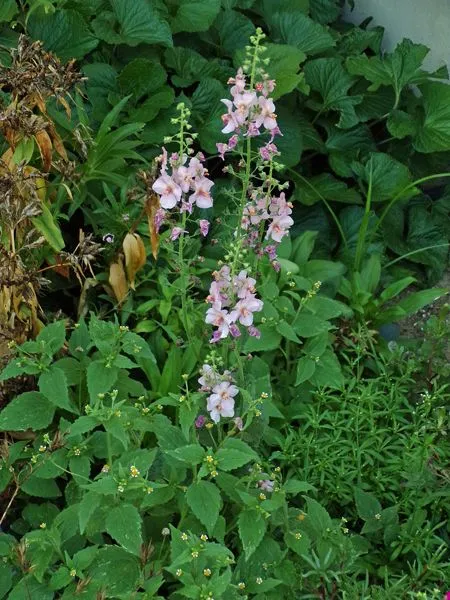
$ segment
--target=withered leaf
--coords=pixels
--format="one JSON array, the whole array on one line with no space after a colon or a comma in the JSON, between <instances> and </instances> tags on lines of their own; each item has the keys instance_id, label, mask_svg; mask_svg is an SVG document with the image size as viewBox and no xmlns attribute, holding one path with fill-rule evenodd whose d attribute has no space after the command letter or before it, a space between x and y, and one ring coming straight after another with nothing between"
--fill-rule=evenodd
<instances>
[{"instance_id":1,"label":"withered leaf","mask_svg":"<svg viewBox=\"0 0 450 600\"><path fill-rule=\"evenodd\" d=\"M125 257L125 262L128 279L130 286L134 291L135 288L135 279L136 273L146 264L146 252L144 244L140 236L136 233L128 233L125 237L123 243L123 249Z\"/></svg>"}]
</instances>

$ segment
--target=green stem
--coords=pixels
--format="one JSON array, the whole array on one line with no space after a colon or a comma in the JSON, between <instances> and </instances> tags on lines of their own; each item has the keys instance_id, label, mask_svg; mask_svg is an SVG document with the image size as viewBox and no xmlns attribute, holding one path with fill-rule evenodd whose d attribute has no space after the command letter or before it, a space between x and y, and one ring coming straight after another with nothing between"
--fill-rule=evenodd
<instances>
[{"instance_id":1,"label":"green stem","mask_svg":"<svg viewBox=\"0 0 450 600\"><path fill-rule=\"evenodd\" d=\"M449 247L450 243L442 243L444 244L439 244L421 248L418 249L402 255L402 256L396 258L385 265L384 264L384 268L387 268L408 257L424 251L442 247Z\"/></svg>"},{"instance_id":2,"label":"green stem","mask_svg":"<svg viewBox=\"0 0 450 600\"><path fill-rule=\"evenodd\" d=\"M365 249L366 236L370 218L372 195L372 163L370 167L370 172L368 189L366 199L365 209L358 236L357 246L354 264L354 270L359 271L364 253Z\"/></svg>"}]
</instances>

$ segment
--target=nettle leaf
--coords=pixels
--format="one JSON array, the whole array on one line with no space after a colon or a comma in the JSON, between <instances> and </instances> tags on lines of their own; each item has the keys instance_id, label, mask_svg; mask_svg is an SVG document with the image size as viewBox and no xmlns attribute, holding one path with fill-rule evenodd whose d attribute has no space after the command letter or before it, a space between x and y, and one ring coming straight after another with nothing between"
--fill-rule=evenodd
<instances>
[{"instance_id":1,"label":"nettle leaf","mask_svg":"<svg viewBox=\"0 0 450 600\"><path fill-rule=\"evenodd\" d=\"M413 196L418 193L417 188L412 188L402 192L412 181L412 177L408 168L388 154L380 153L371 153L369 159L364 166L360 163L353 163L352 167L354 171L368 187L370 179L372 183L372 202L379 202L392 199L399 194L404 198Z\"/></svg>"},{"instance_id":2,"label":"nettle leaf","mask_svg":"<svg viewBox=\"0 0 450 600\"><path fill-rule=\"evenodd\" d=\"M173 33L184 32L194 32L205 31L209 29L220 10L221 4L220 0L177 0L177 9L174 17L171 21L171 28Z\"/></svg>"},{"instance_id":3,"label":"nettle leaf","mask_svg":"<svg viewBox=\"0 0 450 600\"><path fill-rule=\"evenodd\" d=\"M244 550L246 560L248 560L257 549L264 537L267 527L267 523L261 513L253 509L246 509L241 512L238 518L238 528L239 534Z\"/></svg>"},{"instance_id":4,"label":"nettle leaf","mask_svg":"<svg viewBox=\"0 0 450 600\"><path fill-rule=\"evenodd\" d=\"M228 56L232 56L235 51L242 48L247 44L250 37L255 31L255 27L250 19L241 13L233 10L225 10L220 13L215 21L214 26L218 33L221 47ZM243 63L240 63L236 66L239 66Z\"/></svg>"},{"instance_id":5,"label":"nettle leaf","mask_svg":"<svg viewBox=\"0 0 450 600\"><path fill-rule=\"evenodd\" d=\"M337 20L341 13L342 9L341 0L309 0L310 10L310 15L313 20L323 24L327 24Z\"/></svg>"},{"instance_id":6,"label":"nettle leaf","mask_svg":"<svg viewBox=\"0 0 450 600\"><path fill-rule=\"evenodd\" d=\"M140 575L139 559L123 549L116 546L108 546L99 549L96 560L92 563L87 575L92 578L92 581L106 589L109 597L119 597L123 594L125 596L129 595L130 591L135 589Z\"/></svg>"},{"instance_id":7,"label":"nettle leaf","mask_svg":"<svg viewBox=\"0 0 450 600\"><path fill-rule=\"evenodd\" d=\"M335 45L334 39L322 25L314 21L305 15L299 12L292 12L281 9L267 15L267 21L271 30L273 40L277 42L282 42L296 47L308 55L313 55L324 51L331 48Z\"/></svg>"},{"instance_id":8,"label":"nettle leaf","mask_svg":"<svg viewBox=\"0 0 450 600\"><path fill-rule=\"evenodd\" d=\"M221 497L220 492L216 485L210 482L201 480L196 483L192 483L188 488L186 495L186 501L196 517L207 529L209 535L211 535L218 518L221 504Z\"/></svg>"},{"instance_id":9,"label":"nettle leaf","mask_svg":"<svg viewBox=\"0 0 450 600\"><path fill-rule=\"evenodd\" d=\"M127 64L118 76L118 82L122 92L126 95L133 94L137 100L149 92L160 88L166 82L167 74L165 70L159 62L144 58L137 58Z\"/></svg>"},{"instance_id":10,"label":"nettle leaf","mask_svg":"<svg viewBox=\"0 0 450 600\"><path fill-rule=\"evenodd\" d=\"M161 44L168 47L173 46L171 31L168 23L160 15L152 3L146 2L137 2L133 0L109 0L114 12L103 11L92 23L95 33L103 40L109 43L116 44L124 43L130 46L136 46L142 43L151 44ZM116 25L117 21L119 25L119 33L116 33Z\"/></svg>"},{"instance_id":11,"label":"nettle leaf","mask_svg":"<svg viewBox=\"0 0 450 600\"><path fill-rule=\"evenodd\" d=\"M230 471L246 464L251 461L258 461L259 457L251 447L246 443L244 441L232 438L227 438L216 452L215 457L219 463L219 469L226 471Z\"/></svg>"},{"instance_id":12,"label":"nettle leaf","mask_svg":"<svg viewBox=\"0 0 450 600\"><path fill-rule=\"evenodd\" d=\"M140 556L142 541L142 532L141 534L142 523L140 515L136 507L130 504L122 504L109 510L106 520L106 531L126 550L133 554Z\"/></svg>"},{"instance_id":13,"label":"nettle leaf","mask_svg":"<svg viewBox=\"0 0 450 600\"><path fill-rule=\"evenodd\" d=\"M90 362L87 371L87 382L90 398L93 400L97 398L98 394L108 392L113 386L117 379L119 369L115 367L107 367L103 361L99 360Z\"/></svg>"},{"instance_id":14,"label":"nettle leaf","mask_svg":"<svg viewBox=\"0 0 450 600\"><path fill-rule=\"evenodd\" d=\"M98 40L90 31L82 16L77 11L60 8L53 13L38 12L36 11L31 14L28 23L28 33L34 39L42 40L46 49L55 53L61 60L66 61L73 58L78 59L82 58L88 53L92 51L98 44Z\"/></svg>"},{"instance_id":15,"label":"nettle leaf","mask_svg":"<svg viewBox=\"0 0 450 600\"><path fill-rule=\"evenodd\" d=\"M413 141L414 148L418 151L426 153L446 151L450 150L450 87L443 83L434 82L420 87L422 95L423 103L423 119L420 120L416 136Z\"/></svg>"},{"instance_id":16,"label":"nettle leaf","mask_svg":"<svg viewBox=\"0 0 450 600\"><path fill-rule=\"evenodd\" d=\"M349 57L346 62L347 69L351 74L364 76L368 81L372 82L369 91L375 91L381 86L386 86L390 85L394 88L396 101L394 107L398 105L401 92L406 85L422 83L428 79L430 75L425 71L420 68L429 51L427 47L421 44L416 44L405 38L401 43L399 43L393 52L382 57L368 57L365 55L354 57Z\"/></svg>"},{"instance_id":17,"label":"nettle leaf","mask_svg":"<svg viewBox=\"0 0 450 600\"><path fill-rule=\"evenodd\" d=\"M309 206L323 200L340 202L354 204L361 204L362 200L359 192L353 188L349 188L344 182L337 179L329 173L324 173L307 179L301 178L295 178L295 189L294 198L299 200L301 203Z\"/></svg>"},{"instance_id":18,"label":"nettle leaf","mask_svg":"<svg viewBox=\"0 0 450 600\"><path fill-rule=\"evenodd\" d=\"M49 370L42 373L39 379L39 390L51 403L58 407L69 411L73 413L77 413L69 399L67 379L62 369L52 365Z\"/></svg>"},{"instance_id":19,"label":"nettle leaf","mask_svg":"<svg viewBox=\"0 0 450 600\"><path fill-rule=\"evenodd\" d=\"M354 78L349 75L338 58L321 58L309 62L304 66L306 82L310 87L321 95L322 99L322 103L316 103L312 99L308 101L308 104L321 112L334 111L339 112L340 116L337 126L342 128L347 129L356 125L359 121L355 111L355 106L361 102L363 98L361 95L348 96L348 92L354 82Z\"/></svg>"},{"instance_id":20,"label":"nettle leaf","mask_svg":"<svg viewBox=\"0 0 450 600\"><path fill-rule=\"evenodd\" d=\"M22 394L13 399L0 413L0 430L22 431L30 429L35 431L46 428L52 422L55 410L55 406L41 393L34 391L30 391Z\"/></svg>"}]
</instances>

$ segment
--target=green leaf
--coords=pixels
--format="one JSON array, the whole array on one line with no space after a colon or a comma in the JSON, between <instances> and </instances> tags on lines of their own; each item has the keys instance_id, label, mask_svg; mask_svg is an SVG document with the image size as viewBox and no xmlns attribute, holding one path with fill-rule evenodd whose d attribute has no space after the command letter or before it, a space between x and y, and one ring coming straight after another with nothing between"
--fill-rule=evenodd
<instances>
[{"instance_id":1,"label":"green leaf","mask_svg":"<svg viewBox=\"0 0 450 600\"><path fill-rule=\"evenodd\" d=\"M445 288L430 288L432 289L423 290L410 294L405 298L399 301L396 306L404 311L405 316L412 315L422 308L434 302L443 296L449 294L449 289Z\"/></svg>"},{"instance_id":2,"label":"green leaf","mask_svg":"<svg viewBox=\"0 0 450 600\"><path fill-rule=\"evenodd\" d=\"M259 457L256 453L248 444L241 440L232 438L227 438L216 452L215 457L218 461L218 466L221 471L230 471L246 464L251 461L258 461Z\"/></svg>"},{"instance_id":3,"label":"green leaf","mask_svg":"<svg viewBox=\"0 0 450 600\"><path fill-rule=\"evenodd\" d=\"M8 600L23 600L27 599L38 600L53 600L55 593L48 588L47 584L39 583L33 575L27 575L17 583L8 596Z\"/></svg>"},{"instance_id":4,"label":"green leaf","mask_svg":"<svg viewBox=\"0 0 450 600\"><path fill-rule=\"evenodd\" d=\"M295 192L294 197L299 200L302 204L310 206L323 200L354 204L362 204L361 196L359 192L353 188L349 188L346 183L337 179L331 173L324 173L307 179L300 178L295 178Z\"/></svg>"},{"instance_id":5,"label":"green leaf","mask_svg":"<svg viewBox=\"0 0 450 600\"><path fill-rule=\"evenodd\" d=\"M305 356L300 358L297 363L297 372L295 384L296 386L310 379L314 373L316 366L316 362L310 358Z\"/></svg>"},{"instance_id":6,"label":"green leaf","mask_svg":"<svg viewBox=\"0 0 450 600\"><path fill-rule=\"evenodd\" d=\"M332 350L326 350L320 357L319 361L316 364L316 368L311 380L314 385L322 387L328 387L336 389L340 389L344 383L344 376L343 376L340 364L335 354Z\"/></svg>"},{"instance_id":7,"label":"green leaf","mask_svg":"<svg viewBox=\"0 0 450 600\"><path fill-rule=\"evenodd\" d=\"M249 336L245 342L243 348L244 352L269 351L278 348L281 340L281 335L274 328L269 325L264 324L257 327L261 333L260 338L252 337Z\"/></svg>"},{"instance_id":8,"label":"green leaf","mask_svg":"<svg viewBox=\"0 0 450 600\"><path fill-rule=\"evenodd\" d=\"M180 32L198 32L208 30L219 13L221 4L220 0L177 0L177 9L174 17L171 21L171 27L174 34Z\"/></svg>"},{"instance_id":9,"label":"green leaf","mask_svg":"<svg viewBox=\"0 0 450 600\"><path fill-rule=\"evenodd\" d=\"M306 63L304 70L306 82L311 88L319 93L322 98L322 102L318 103L311 100L308 104L312 106L315 110L322 112L334 111L339 113L339 120L336 126L346 129L348 129L356 125L359 121L355 111L355 106L361 102L363 97L359 95L350 96L348 93L354 82L354 78L349 75L344 68L339 58L320 58Z\"/></svg>"},{"instance_id":10,"label":"green leaf","mask_svg":"<svg viewBox=\"0 0 450 600\"><path fill-rule=\"evenodd\" d=\"M369 159L364 166L359 163L353 163L352 167L355 172L368 186L371 178L372 181L372 202L379 202L392 199L412 182L412 177L408 168L403 164L387 154L381 153L371 153ZM401 197L410 197L417 193L417 188L412 188L405 192Z\"/></svg>"},{"instance_id":11,"label":"green leaf","mask_svg":"<svg viewBox=\"0 0 450 600\"><path fill-rule=\"evenodd\" d=\"M202 462L205 456L205 450L198 444L189 444L191 445L182 446L173 450L166 451L169 455L191 466L199 464Z\"/></svg>"},{"instance_id":12,"label":"green leaf","mask_svg":"<svg viewBox=\"0 0 450 600\"><path fill-rule=\"evenodd\" d=\"M419 152L429 153L433 152L448 151L450 148L450 87L443 83L433 82L421 87L421 91L423 100L423 117L420 121L418 128L417 134L413 141L414 148Z\"/></svg>"},{"instance_id":13,"label":"green leaf","mask_svg":"<svg viewBox=\"0 0 450 600\"><path fill-rule=\"evenodd\" d=\"M11 566L7 563L1 562L0 565L0 598L4 598L9 590L11 589L13 580L12 574L13 575Z\"/></svg>"},{"instance_id":14,"label":"green leaf","mask_svg":"<svg viewBox=\"0 0 450 600\"><path fill-rule=\"evenodd\" d=\"M136 507L130 504L122 504L109 510L106 520L106 531L127 551L138 556L140 555L142 540L142 535L141 531L142 523L140 515Z\"/></svg>"},{"instance_id":15,"label":"green leaf","mask_svg":"<svg viewBox=\"0 0 450 600\"><path fill-rule=\"evenodd\" d=\"M76 414L77 412L72 405L69 399L67 379L63 371L53 365L49 369L40 375L39 380L39 391L46 397L48 401L58 407Z\"/></svg>"},{"instance_id":16,"label":"green leaf","mask_svg":"<svg viewBox=\"0 0 450 600\"><path fill-rule=\"evenodd\" d=\"M267 528L267 523L261 513L253 509L245 509L240 514L238 518L238 528L239 534L244 550L246 561L255 552L263 539Z\"/></svg>"},{"instance_id":17,"label":"green leaf","mask_svg":"<svg viewBox=\"0 0 450 600\"><path fill-rule=\"evenodd\" d=\"M167 86L163 86L148 98L137 108L130 111L129 116L130 121L147 123L152 121L159 114L160 110L171 106L175 98L175 93L172 87ZM154 322L150 321L155 328L156 326Z\"/></svg>"},{"instance_id":18,"label":"green leaf","mask_svg":"<svg viewBox=\"0 0 450 600\"><path fill-rule=\"evenodd\" d=\"M111 598L129 595L130 591L135 589L140 576L140 570L138 558L116 546L108 546L99 550L97 557L87 573L95 584L107 588L107 593Z\"/></svg>"},{"instance_id":19,"label":"green leaf","mask_svg":"<svg viewBox=\"0 0 450 600\"><path fill-rule=\"evenodd\" d=\"M91 32L87 26L82 16L76 11L59 8L52 13L46 13L42 11L33 13L28 20L28 33L34 39L42 40L46 49L55 53L61 60L66 61L73 58L80 59L93 50L98 45L98 40Z\"/></svg>"},{"instance_id":20,"label":"green leaf","mask_svg":"<svg viewBox=\"0 0 450 600\"><path fill-rule=\"evenodd\" d=\"M55 498L61 496L61 492L58 486L54 480L50 479L43 479L39 477L32 475L21 485L21 490L31 496L43 498Z\"/></svg>"},{"instance_id":21,"label":"green leaf","mask_svg":"<svg viewBox=\"0 0 450 600\"><path fill-rule=\"evenodd\" d=\"M97 493L92 492L88 492L83 495L83 497L79 505L78 516L80 533L83 534L89 521L91 517L95 511L99 506L101 502L101 496Z\"/></svg>"},{"instance_id":22,"label":"green leaf","mask_svg":"<svg viewBox=\"0 0 450 600\"><path fill-rule=\"evenodd\" d=\"M313 20L323 24L327 24L337 20L342 12L341 0L309 0L310 8L310 15Z\"/></svg>"},{"instance_id":23,"label":"green leaf","mask_svg":"<svg viewBox=\"0 0 450 600\"><path fill-rule=\"evenodd\" d=\"M66 324L65 320L59 320L47 325L45 328L41 330L36 339L37 342L41 344L46 353L54 354L62 348L65 342L66 329Z\"/></svg>"},{"instance_id":24,"label":"green leaf","mask_svg":"<svg viewBox=\"0 0 450 600\"><path fill-rule=\"evenodd\" d=\"M132 0L109 0L114 12L103 11L92 23L95 32L101 39L113 44L126 44L130 46L136 46L142 43L149 44L161 44L169 48L173 45L171 32L168 23L160 15L153 3L143 1L139 2ZM116 33L115 22L119 23L119 33Z\"/></svg>"},{"instance_id":25,"label":"green leaf","mask_svg":"<svg viewBox=\"0 0 450 600\"><path fill-rule=\"evenodd\" d=\"M127 64L120 73L117 79L122 92L126 95L133 94L137 100L149 92L158 89L166 82L167 74L165 70L160 63L155 61L144 58L136 58Z\"/></svg>"},{"instance_id":26,"label":"green leaf","mask_svg":"<svg viewBox=\"0 0 450 600\"><path fill-rule=\"evenodd\" d=\"M332 526L332 521L326 509L314 499L307 497L306 500L307 506L306 517L304 522L308 533L312 539L322 538Z\"/></svg>"},{"instance_id":27,"label":"green leaf","mask_svg":"<svg viewBox=\"0 0 450 600\"><path fill-rule=\"evenodd\" d=\"M90 361L87 371L87 381L88 389L91 400L96 400L99 394L108 392L116 382L119 370L114 367L107 368L102 360L96 360L91 362Z\"/></svg>"},{"instance_id":28,"label":"green leaf","mask_svg":"<svg viewBox=\"0 0 450 600\"><path fill-rule=\"evenodd\" d=\"M418 127L417 119L412 115L400 110L394 110L389 115L387 122L387 127L390 134L398 139L402 139L408 136L414 135L417 131Z\"/></svg>"},{"instance_id":29,"label":"green leaf","mask_svg":"<svg viewBox=\"0 0 450 600\"><path fill-rule=\"evenodd\" d=\"M393 52L382 57L369 57L365 54L355 57L349 57L346 62L347 69L351 74L364 76L371 83L368 91L375 91L381 86L391 85L394 89L396 97L394 108L398 105L401 92L406 85L424 82L429 78L429 74L420 68L429 51L426 46L412 43L408 38L398 44Z\"/></svg>"},{"instance_id":30,"label":"green leaf","mask_svg":"<svg viewBox=\"0 0 450 600\"><path fill-rule=\"evenodd\" d=\"M283 43L297 47L303 52L308 55L313 55L324 51L333 47L335 43L332 37L325 28L320 24L315 22L304 14L280 9L267 17L274 41Z\"/></svg>"},{"instance_id":31,"label":"green leaf","mask_svg":"<svg viewBox=\"0 0 450 600\"><path fill-rule=\"evenodd\" d=\"M41 202L39 206L41 211L40 215L31 219L35 227L44 237L50 245L56 252L60 252L65 246L64 240L62 236L61 231L50 210L45 203Z\"/></svg>"},{"instance_id":32,"label":"green leaf","mask_svg":"<svg viewBox=\"0 0 450 600\"><path fill-rule=\"evenodd\" d=\"M172 77L172 83L178 87L187 87L198 81L202 80L205 76L221 80L226 80L227 76L231 76L234 71L224 66L216 59L208 60L201 55L190 48L179 47L175 47L165 50L164 57L167 67L176 72Z\"/></svg>"},{"instance_id":33,"label":"green leaf","mask_svg":"<svg viewBox=\"0 0 450 600\"><path fill-rule=\"evenodd\" d=\"M374 519L376 515L381 513L382 509L380 502L372 495L366 492L357 489L355 492L355 501L358 514L359 517L365 520Z\"/></svg>"},{"instance_id":34,"label":"green leaf","mask_svg":"<svg viewBox=\"0 0 450 600\"><path fill-rule=\"evenodd\" d=\"M197 116L208 117L214 107L220 103L221 98L225 97L226 91L221 82L212 78L204 78L199 84L192 95L192 112ZM223 103L221 106L223 112Z\"/></svg>"},{"instance_id":35,"label":"green leaf","mask_svg":"<svg viewBox=\"0 0 450 600\"><path fill-rule=\"evenodd\" d=\"M23 393L12 400L0 413L0 430L24 431L30 429L35 431L46 428L52 421L54 415L55 409L54 405L48 401L44 395L38 392L33 391Z\"/></svg>"},{"instance_id":36,"label":"green leaf","mask_svg":"<svg viewBox=\"0 0 450 600\"><path fill-rule=\"evenodd\" d=\"M3 0L2 4L0 7L0 22L10 22L17 14L19 12L16 0Z\"/></svg>"},{"instance_id":37,"label":"green leaf","mask_svg":"<svg viewBox=\"0 0 450 600\"><path fill-rule=\"evenodd\" d=\"M292 326L296 333L302 337L310 337L315 336L329 330L331 326L328 322L314 315L308 314L304 312L300 312L295 318L292 324Z\"/></svg>"},{"instance_id":38,"label":"green leaf","mask_svg":"<svg viewBox=\"0 0 450 600\"><path fill-rule=\"evenodd\" d=\"M292 92L304 80L304 74L299 71L301 63L305 61L306 55L304 52L296 47L285 44L269 44L265 45L266 51L263 57L271 60L267 68L269 76L276 81L276 86L274 91L271 95L275 100L286 94Z\"/></svg>"},{"instance_id":39,"label":"green leaf","mask_svg":"<svg viewBox=\"0 0 450 600\"><path fill-rule=\"evenodd\" d=\"M280 160L282 164L288 167L292 167L299 163L303 149L303 132L302 125L293 112L284 107L280 106L277 110L277 121L280 129L283 135L276 138L276 144L279 151L281 153Z\"/></svg>"},{"instance_id":40,"label":"green leaf","mask_svg":"<svg viewBox=\"0 0 450 600\"><path fill-rule=\"evenodd\" d=\"M294 328L290 324L283 320L280 320L276 326L277 331L285 338L296 343L300 344L302 343L296 334Z\"/></svg>"},{"instance_id":41,"label":"green leaf","mask_svg":"<svg viewBox=\"0 0 450 600\"><path fill-rule=\"evenodd\" d=\"M236 52L234 64L236 64L236 55L243 57L242 52L238 50L243 48L248 43L249 39L255 32L255 27L251 20L241 13L233 10L225 10L220 13L215 21L214 26L218 33L221 47L226 55L231 56ZM241 62L236 67L240 66Z\"/></svg>"},{"instance_id":42,"label":"green leaf","mask_svg":"<svg viewBox=\"0 0 450 600\"><path fill-rule=\"evenodd\" d=\"M196 483L192 483L188 488L186 495L186 501L196 517L207 529L208 534L211 535L218 518L221 504L221 498L219 490L213 483L201 480Z\"/></svg>"}]
</instances>

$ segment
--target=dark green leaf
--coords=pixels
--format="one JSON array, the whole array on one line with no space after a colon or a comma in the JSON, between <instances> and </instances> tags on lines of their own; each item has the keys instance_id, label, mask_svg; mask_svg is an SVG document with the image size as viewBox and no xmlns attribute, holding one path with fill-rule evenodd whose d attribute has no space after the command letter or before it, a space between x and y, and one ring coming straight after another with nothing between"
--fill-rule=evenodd
<instances>
[{"instance_id":1,"label":"dark green leaf","mask_svg":"<svg viewBox=\"0 0 450 600\"><path fill-rule=\"evenodd\" d=\"M220 9L220 0L177 0L177 9L174 17L171 21L172 32L177 33L182 31L191 32L206 31L211 25L218 14Z\"/></svg>"},{"instance_id":2,"label":"dark green leaf","mask_svg":"<svg viewBox=\"0 0 450 600\"><path fill-rule=\"evenodd\" d=\"M38 392L33 391L23 393L12 400L0 413L0 430L22 431L30 429L35 431L46 428L52 421L55 410L55 406L47 400L45 396Z\"/></svg>"},{"instance_id":3,"label":"dark green leaf","mask_svg":"<svg viewBox=\"0 0 450 600\"><path fill-rule=\"evenodd\" d=\"M409 189L402 194L401 193L412 181L412 177L408 168L388 154L380 153L371 153L370 158L364 166L359 163L354 163L353 168L355 172L368 187L371 178L372 184L372 202L379 202L392 199L399 194L403 197L410 197L418 192L416 188Z\"/></svg>"},{"instance_id":4,"label":"dark green leaf","mask_svg":"<svg viewBox=\"0 0 450 600\"><path fill-rule=\"evenodd\" d=\"M10 22L17 14L19 12L16 0L3 0L0 9L0 22Z\"/></svg>"},{"instance_id":5,"label":"dark green leaf","mask_svg":"<svg viewBox=\"0 0 450 600\"><path fill-rule=\"evenodd\" d=\"M39 391L46 397L49 402L58 407L69 411L73 413L77 412L72 405L69 399L67 379L63 371L59 368L53 365L52 365L49 370L42 373L39 379Z\"/></svg>"},{"instance_id":6,"label":"dark green leaf","mask_svg":"<svg viewBox=\"0 0 450 600\"><path fill-rule=\"evenodd\" d=\"M316 364L316 368L311 380L315 386L326 387L340 389L344 383L344 376L343 376L340 364L335 354L332 350L326 350L320 357L319 361Z\"/></svg>"},{"instance_id":7,"label":"dark green leaf","mask_svg":"<svg viewBox=\"0 0 450 600\"><path fill-rule=\"evenodd\" d=\"M137 58L127 64L118 76L118 83L124 95L133 94L137 100L148 93L161 87L165 82L167 78L167 73L160 63L155 61L144 58Z\"/></svg>"},{"instance_id":8,"label":"dark green leaf","mask_svg":"<svg viewBox=\"0 0 450 600\"><path fill-rule=\"evenodd\" d=\"M419 125L417 135L414 139L413 144L417 151L427 153L445 151L450 150L450 88L447 84L434 82L421 87L423 99L423 106L424 116Z\"/></svg>"},{"instance_id":9,"label":"dark green leaf","mask_svg":"<svg viewBox=\"0 0 450 600\"><path fill-rule=\"evenodd\" d=\"M298 48L307 55L317 54L333 47L335 43L332 37L324 27L300 12L293 12L281 9L268 16L268 20L274 41L278 42L280 41Z\"/></svg>"},{"instance_id":10,"label":"dark green leaf","mask_svg":"<svg viewBox=\"0 0 450 600\"><path fill-rule=\"evenodd\" d=\"M246 561L255 552L264 537L267 527L267 523L261 513L253 509L245 509L239 514L238 523L239 536L243 545Z\"/></svg>"},{"instance_id":11,"label":"dark green leaf","mask_svg":"<svg viewBox=\"0 0 450 600\"><path fill-rule=\"evenodd\" d=\"M142 525L141 518L138 511L135 506L123 503L109 510L106 520L106 531L127 551L138 556L140 555L142 540L142 536L141 529Z\"/></svg>"},{"instance_id":12,"label":"dark green leaf","mask_svg":"<svg viewBox=\"0 0 450 600\"><path fill-rule=\"evenodd\" d=\"M215 21L214 26L217 30L219 35L220 44L226 55L231 56L238 50L244 47L248 42L251 35L253 35L255 28L251 20L241 13L233 10L225 10L220 13ZM238 52L239 56L242 53Z\"/></svg>"},{"instance_id":13,"label":"dark green leaf","mask_svg":"<svg viewBox=\"0 0 450 600\"><path fill-rule=\"evenodd\" d=\"M87 371L87 381L88 389L91 400L95 400L98 396L98 394L108 392L113 386L117 379L118 373L118 369L115 367L106 367L105 363L100 360L96 360L89 363Z\"/></svg>"},{"instance_id":14,"label":"dark green leaf","mask_svg":"<svg viewBox=\"0 0 450 600\"><path fill-rule=\"evenodd\" d=\"M108 546L99 550L96 560L92 564L88 572L94 583L106 588L111 598L129 595L130 590L136 589L137 582L140 576L139 558L116 546Z\"/></svg>"},{"instance_id":15,"label":"dark green leaf","mask_svg":"<svg viewBox=\"0 0 450 600\"><path fill-rule=\"evenodd\" d=\"M309 0L310 4L310 14L312 19L322 24L327 24L337 20L341 13L342 9L341 0Z\"/></svg>"},{"instance_id":16,"label":"dark green leaf","mask_svg":"<svg viewBox=\"0 0 450 600\"><path fill-rule=\"evenodd\" d=\"M371 519L380 514L382 509L381 505L377 499L372 495L366 492L357 489L355 492L355 498L356 506L359 517L365 520Z\"/></svg>"},{"instance_id":17,"label":"dark green leaf","mask_svg":"<svg viewBox=\"0 0 450 600\"><path fill-rule=\"evenodd\" d=\"M192 483L188 488L186 495L186 501L196 517L207 529L209 535L211 535L219 515L221 503L221 498L219 490L213 483L201 480L196 483Z\"/></svg>"},{"instance_id":18,"label":"dark green leaf","mask_svg":"<svg viewBox=\"0 0 450 600\"><path fill-rule=\"evenodd\" d=\"M306 356L300 358L297 363L297 373L296 378L295 385L299 385L304 382L310 379L314 373L316 366L316 361Z\"/></svg>"}]
</instances>

